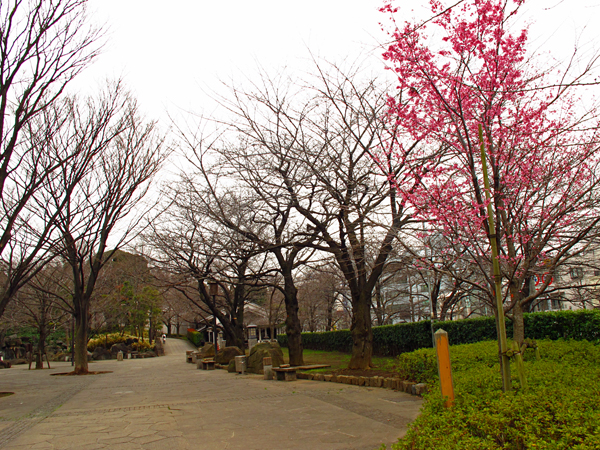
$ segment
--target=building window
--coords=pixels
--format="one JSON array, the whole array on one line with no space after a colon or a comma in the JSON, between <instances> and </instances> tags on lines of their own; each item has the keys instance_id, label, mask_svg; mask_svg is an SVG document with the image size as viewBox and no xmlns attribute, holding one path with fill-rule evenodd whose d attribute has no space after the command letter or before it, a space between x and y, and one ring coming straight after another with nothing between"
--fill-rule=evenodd
<instances>
[{"instance_id":1,"label":"building window","mask_svg":"<svg viewBox=\"0 0 600 450\"><path fill-rule=\"evenodd\" d=\"M561 304L560 299L554 298L552 298L551 301L551 309L554 310L560 310L561 308Z\"/></svg>"},{"instance_id":2,"label":"building window","mask_svg":"<svg viewBox=\"0 0 600 450\"><path fill-rule=\"evenodd\" d=\"M583 278L583 269L580 267L573 267L572 269L571 267L570 273L571 279L579 279Z\"/></svg>"}]
</instances>

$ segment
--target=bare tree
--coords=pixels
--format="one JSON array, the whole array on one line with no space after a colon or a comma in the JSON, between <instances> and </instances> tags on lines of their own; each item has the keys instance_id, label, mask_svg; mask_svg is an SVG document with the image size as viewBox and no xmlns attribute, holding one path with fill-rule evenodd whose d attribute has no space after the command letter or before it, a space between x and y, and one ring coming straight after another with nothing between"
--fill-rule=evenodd
<instances>
[{"instance_id":1,"label":"bare tree","mask_svg":"<svg viewBox=\"0 0 600 450\"><path fill-rule=\"evenodd\" d=\"M193 193L204 214L217 224L230 230L258 251L272 256L272 268L280 273L282 281L271 284L283 294L286 308L286 332L288 339L290 365L303 365L302 330L298 314L298 291L294 279L295 271L309 259L314 252L310 248L317 239L317 233L306 229L306 221L294 211L292 199L280 181L272 175L270 167L264 165L265 159L269 159L269 153L253 146L245 138L240 142L225 142L202 148L203 140L183 134L191 152L189 156L198 173L187 173L184 179L189 191ZM232 215L231 206L233 201L239 211ZM238 133L237 125L229 124ZM206 160L212 161L207 167ZM231 104L226 105L231 108L236 108Z\"/></svg>"},{"instance_id":2,"label":"bare tree","mask_svg":"<svg viewBox=\"0 0 600 450\"><path fill-rule=\"evenodd\" d=\"M336 314L339 303L341 285L340 274L336 273L336 267L332 267L330 260L330 264L322 265L315 267L311 267L303 273L301 280L299 280L299 295L300 317L305 331L332 331L338 324L339 318Z\"/></svg>"},{"instance_id":3,"label":"bare tree","mask_svg":"<svg viewBox=\"0 0 600 450\"><path fill-rule=\"evenodd\" d=\"M135 101L123 89L119 82L110 86L98 101L90 100L82 105L75 103L69 121L58 133L62 138L54 141L56 146L75 146L86 149L94 155L80 181L73 186L72 179L74 175L71 170L64 170L54 178L46 193L47 203L57 209L57 233L60 243L54 249L71 271L72 281L70 296L76 323L75 348L75 373L84 374L88 372L87 352L90 306L97 280L102 269L116 251L134 237L141 217L147 210L141 207L140 202L147 192L150 182L161 166L167 154L163 139L159 136L154 123L146 123L140 118ZM114 239L108 252L109 238Z\"/></svg>"},{"instance_id":4,"label":"bare tree","mask_svg":"<svg viewBox=\"0 0 600 450\"><path fill-rule=\"evenodd\" d=\"M54 224L55 214L49 213L39 218L36 233L30 233L28 211L37 192L55 174L70 165L78 150L72 146L69 151L49 152L43 141L56 133L62 119L31 125L33 121L61 96L66 86L98 53L99 48L97 44L101 31L90 26L87 21L86 12L87 0L27 1L0 1L0 241L1 269L5 274L0 291L0 317L11 298L28 279L34 275L48 255L44 251L44 246Z\"/></svg>"},{"instance_id":5,"label":"bare tree","mask_svg":"<svg viewBox=\"0 0 600 450\"><path fill-rule=\"evenodd\" d=\"M175 289L196 307L198 313L209 326L215 326L208 320L216 318L223 329L227 344L244 348L244 306L252 292L258 286L262 286L265 274L266 260L264 253L256 245L229 228L214 220L208 203L213 197L202 198L195 183L185 176L181 181L165 191L163 196L168 200L169 206L163 214L161 222L154 224L146 239L157 253L153 258L168 276L163 282L167 282L170 289ZM235 196L219 199L219 206L232 225L247 220L247 211ZM217 295L211 295L209 283L215 283L219 286Z\"/></svg>"},{"instance_id":6,"label":"bare tree","mask_svg":"<svg viewBox=\"0 0 600 450\"><path fill-rule=\"evenodd\" d=\"M385 92L374 80L360 81L357 71L343 72L332 64L324 68L317 65L317 78L303 86L292 86L264 77L262 84L247 92L235 91L235 98L229 105L230 110L238 115L239 121L233 125L242 136L240 140L246 150L254 159L253 167L261 175L256 177L271 186L279 186L279 198L288 200L305 225L306 233L319 236L310 246L332 254L344 275L351 294L353 350L349 368L369 368L372 355L371 306L373 288L392 249L392 244L399 232L410 220L402 197L398 197L392 178L408 191L416 183L415 166L422 173L428 170L430 162L419 158L414 145L405 151L406 158L399 162L383 155L382 150L398 139L394 125L382 119L387 104ZM371 262L367 254L367 245L378 242Z\"/></svg>"},{"instance_id":7,"label":"bare tree","mask_svg":"<svg viewBox=\"0 0 600 450\"><path fill-rule=\"evenodd\" d=\"M46 340L54 327L67 325L70 316L63 306L60 295L61 286L60 281L65 272L59 264L50 263L45 265L15 296L13 300L8 306L7 315L13 317L13 321L17 326L29 325L37 331L38 335L37 349L35 351L35 369L43 369L43 355L47 356L46 349Z\"/></svg>"}]
</instances>

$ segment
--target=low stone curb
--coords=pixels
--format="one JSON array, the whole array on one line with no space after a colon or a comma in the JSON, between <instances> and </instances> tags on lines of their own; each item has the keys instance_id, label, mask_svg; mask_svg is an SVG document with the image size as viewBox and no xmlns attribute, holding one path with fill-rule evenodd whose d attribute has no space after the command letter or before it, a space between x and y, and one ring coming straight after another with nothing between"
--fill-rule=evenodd
<instances>
[{"instance_id":1,"label":"low stone curb","mask_svg":"<svg viewBox=\"0 0 600 450\"><path fill-rule=\"evenodd\" d=\"M369 377L359 376L337 375L317 373L317 374L298 372L297 379L304 379L318 381L334 382L360 386L376 387L392 389L402 391L414 395L421 396L428 391L426 383L416 383L396 378L389 378L377 376Z\"/></svg>"}]
</instances>

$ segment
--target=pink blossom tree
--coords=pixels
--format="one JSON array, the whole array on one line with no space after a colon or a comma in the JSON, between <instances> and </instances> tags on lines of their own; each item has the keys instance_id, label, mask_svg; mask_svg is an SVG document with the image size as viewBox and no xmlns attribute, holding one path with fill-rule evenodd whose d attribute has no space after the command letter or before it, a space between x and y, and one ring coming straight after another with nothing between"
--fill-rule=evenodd
<instances>
[{"instance_id":1,"label":"pink blossom tree","mask_svg":"<svg viewBox=\"0 0 600 450\"><path fill-rule=\"evenodd\" d=\"M479 270L490 298L494 299L496 290L490 249L493 240L497 240L504 311L512 317L515 341L524 340L523 312L548 288L551 277L537 290L530 288L533 275L546 272L553 274L557 267L582 252L597 233L600 220L598 114L596 107L585 107L582 100L596 83L591 76L598 57L593 57L577 74L573 63L560 72L555 66L544 70L527 51L527 29L516 30L515 23L523 0L465 0L448 7L435 0L430 0L432 19L423 23L394 23L391 43L383 56L397 76L398 91L389 98L389 118L425 147L446 148L445 161L436 169L421 177L419 188L405 193L399 184L398 191L415 206L416 214L464 249L464 253ZM482 129L482 141L490 185L489 192L485 189L478 127ZM381 9L393 17L398 11L389 4ZM401 155L404 149L397 145L389 153ZM491 229L487 206L490 205L494 225Z\"/></svg>"}]
</instances>

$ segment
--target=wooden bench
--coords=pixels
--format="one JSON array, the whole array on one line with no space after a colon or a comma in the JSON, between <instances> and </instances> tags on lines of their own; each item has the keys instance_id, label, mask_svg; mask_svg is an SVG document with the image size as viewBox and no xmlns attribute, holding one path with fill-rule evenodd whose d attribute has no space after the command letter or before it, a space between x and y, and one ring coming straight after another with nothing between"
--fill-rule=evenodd
<instances>
[{"instance_id":1,"label":"wooden bench","mask_svg":"<svg viewBox=\"0 0 600 450\"><path fill-rule=\"evenodd\" d=\"M327 365L321 364L323 365L313 365L295 366L283 365L280 367L271 369L276 375L276 379L279 381L293 381L297 380L297 370L309 370L313 369L326 368L331 366Z\"/></svg>"},{"instance_id":2,"label":"wooden bench","mask_svg":"<svg viewBox=\"0 0 600 450\"><path fill-rule=\"evenodd\" d=\"M213 359L205 359L201 360L201 369L204 370L214 370L215 368L215 360Z\"/></svg>"},{"instance_id":3,"label":"wooden bench","mask_svg":"<svg viewBox=\"0 0 600 450\"><path fill-rule=\"evenodd\" d=\"M276 368L272 368L272 370L276 375L276 379L279 381L293 381L297 380L297 376L296 372L298 367L278 367Z\"/></svg>"},{"instance_id":4,"label":"wooden bench","mask_svg":"<svg viewBox=\"0 0 600 450\"><path fill-rule=\"evenodd\" d=\"M192 361L192 353L195 351L191 350L187 350L186 353L186 361L187 363L191 363Z\"/></svg>"}]
</instances>

